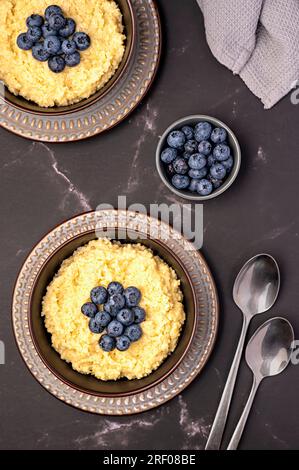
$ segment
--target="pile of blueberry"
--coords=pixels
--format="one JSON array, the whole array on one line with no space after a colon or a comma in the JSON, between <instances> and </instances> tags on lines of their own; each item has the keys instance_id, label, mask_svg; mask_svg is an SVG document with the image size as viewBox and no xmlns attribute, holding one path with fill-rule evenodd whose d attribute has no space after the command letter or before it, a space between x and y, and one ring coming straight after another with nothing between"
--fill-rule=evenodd
<instances>
[{"instance_id":1,"label":"pile of blueberry","mask_svg":"<svg viewBox=\"0 0 299 470\"><path fill-rule=\"evenodd\" d=\"M90 37L85 32L75 32L76 28L76 22L71 18L65 18L61 7L54 5L50 5L45 11L45 18L37 14L33 14L27 18L26 23L28 28L27 32L19 35L17 39L17 44L20 49L28 51L32 49L32 54L35 59L42 62L48 61L48 65L51 71L55 73L59 73L63 71L66 66L73 67L78 66L81 60L80 52L89 48L91 43Z\"/></svg>"},{"instance_id":2,"label":"pile of blueberry","mask_svg":"<svg viewBox=\"0 0 299 470\"><path fill-rule=\"evenodd\" d=\"M188 190L193 193L197 193L202 196L206 196L210 194L221 186L234 165L234 160L229 146L227 142L227 133L225 129L220 127L214 127L208 122L200 122L194 126L185 126L180 130L175 130L170 133L167 138L167 147L161 152L161 160L165 164L167 173L170 177L171 183L176 189L182 190Z\"/></svg>"},{"instance_id":3,"label":"pile of blueberry","mask_svg":"<svg viewBox=\"0 0 299 470\"><path fill-rule=\"evenodd\" d=\"M143 334L140 325L145 319L145 310L139 306L141 295L140 291L135 287L129 287L125 289L119 282L111 282L106 289L102 286L96 287L91 291L90 296L91 302L85 303L81 308L82 313L89 318L89 328L93 334L102 334L106 329L106 334L102 335L99 341L100 347L106 352L110 352L116 348L120 351L125 351L129 348L131 343L139 340Z\"/></svg>"}]
</instances>

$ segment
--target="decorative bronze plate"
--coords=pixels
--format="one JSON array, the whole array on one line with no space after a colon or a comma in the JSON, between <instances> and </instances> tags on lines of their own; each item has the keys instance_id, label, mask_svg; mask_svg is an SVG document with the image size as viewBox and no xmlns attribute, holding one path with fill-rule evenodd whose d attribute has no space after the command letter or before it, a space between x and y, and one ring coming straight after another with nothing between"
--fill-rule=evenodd
<instances>
[{"instance_id":1,"label":"decorative bronze plate","mask_svg":"<svg viewBox=\"0 0 299 470\"><path fill-rule=\"evenodd\" d=\"M37 244L26 260L17 279L13 299L12 314L15 337L21 354L26 364L35 378L53 395L66 403L82 410L99 414L116 415L127 415L137 413L157 407L176 396L192 382L207 362L215 341L218 322L218 301L214 282L208 267L200 252L180 234L164 223L145 215L132 212L108 210L82 214L62 224L53 230ZM112 385L112 393L109 393L109 383L107 393L95 393L90 382L90 391L81 389L69 379L72 368L65 363L64 379L48 366L49 361L37 345L32 329L32 301L34 286L38 285L40 300L44 292L44 287L40 287L40 278L44 284L50 281L48 269L54 254L61 253L61 262L65 254L65 247L80 236L88 236L93 231L127 230L142 233L151 233L155 226L155 240L165 244L166 239L168 249L189 277L196 306L196 322L191 341L181 361L165 375L163 380L153 382L154 385L140 388L137 383L129 393L122 393L121 380L117 394L113 393L115 385ZM49 350L50 338L45 355L53 354ZM56 264L51 270L57 269ZM39 312L35 317L41 317ZM87 375L84 380L89 380ZM177 349L169 358L176 353Z\"/></svg>"},{"instance_id":2,"label":"decorative bronze plate","mask_svg":"<svg viewBox=\"0 0 299 470\"><path fill-rule=\"evenodd\" d=\"M154 0L117 0L124 14L124 20L128 35L128 41L124 61L120 68L104 88L89 99L69 107L58 108L41 108L19 97L15 97L5 88L3 97L0 89L0 125L10 131L26 138L39 141L56 143L82 140L98 134L113 127L127 117L143 98L151 86L158 68L161 52L161 28L159 15Z\"/></svg>"}]
</instances>

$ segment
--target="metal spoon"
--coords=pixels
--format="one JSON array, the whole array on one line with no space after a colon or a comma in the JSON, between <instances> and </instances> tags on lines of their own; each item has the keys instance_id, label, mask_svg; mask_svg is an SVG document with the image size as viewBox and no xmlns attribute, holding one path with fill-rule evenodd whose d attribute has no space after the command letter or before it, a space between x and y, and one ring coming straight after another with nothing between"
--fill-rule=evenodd
<instances>
[{"instance_id":1,"label":"metal spoon","mask_svg":"<svg viewBox=\"0 0 299 470\"><path fill-rule=\"evenodd\" d=\"M243 267L236 278L233 290L233 297L235 302L243 314L243 322L241 334L235 355L221 399L208 440L206 446L206 450L216 450L220 448L223 434L226 422L240 362L244 346L245 339L249 324L253 316L265 312L271 308L275 302L277 298L280 286L280 275L277 263L273 257L267 254L259 254L248 261Z\"/></svg>"},{"instance_id":2,"label":"metal spoon","mask_svg":"<svg viewBox=\"0 0 299 470\"><path fill-rule=\"evenodd\" d=\"M245 407L240 419L229 444L228 450L236 450L242 435L257 389L264 378L280 374L287 366L290 360L292 351L292 344L294 340L294 332L290 323L285 319L277 317L271 319L266 322L257 330L248 343L246 350L246 360L254 375L252 389Z\"/></svg>"}]
</instances>

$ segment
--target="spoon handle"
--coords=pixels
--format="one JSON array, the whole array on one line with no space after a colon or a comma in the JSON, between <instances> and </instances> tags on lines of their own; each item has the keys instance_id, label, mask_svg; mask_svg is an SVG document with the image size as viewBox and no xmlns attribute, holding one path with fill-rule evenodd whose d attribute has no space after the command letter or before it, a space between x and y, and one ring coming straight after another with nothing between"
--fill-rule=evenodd
<instances>
[{"instance_id":1,"label":"spoon handle","mask_svg":"<svg viewBox=\"0 0 299 470\"><path fill-rule=\"evenodd\" d=\"M245 340L250 320L244 314L243 319L243 323L239 341L237 348L226 383L210 433L205 449L208 450L216 450L220 449L222 439L226 423L230 405L233 393L237 375L242 354L244 347Z\"/></svg>"},{"instance_id":2,"label":"spoon handle","mask_svg":"<svg viewBox=\"0 0 299 470\"><path fill-rule=\"evenodd\" d=\"M236 450L238 446L240 440L250 411L258 388L261 380L257 380L254 375L254 378L252 388L247 402L245 406L242 414L233 434L233 435L227 448L227 450Z\"/></svg>"}]
</instances>

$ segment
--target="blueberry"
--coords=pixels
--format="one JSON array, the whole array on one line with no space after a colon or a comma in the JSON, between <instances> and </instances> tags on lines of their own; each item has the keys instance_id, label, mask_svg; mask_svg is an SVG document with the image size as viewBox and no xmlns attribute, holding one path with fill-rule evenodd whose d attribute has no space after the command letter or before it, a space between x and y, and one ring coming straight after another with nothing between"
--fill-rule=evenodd
<instances>
[{"instance_id":1,"label":"blueberry","mask_svg":"<svg viewBox=\"0 0 299 470\"><path fill-rule=\"evenodd\" d=\"M65 68L65 64L66 66L65 60L60 56L54 56L49 59L48 64L51 71L55 73L59 73L63 71Z\"/></svg>"},{"instance_id":2,"label":"blueberry","mask_svg":"<svg viewBox=\"0 0 299 470\"><path fill-rule=\"evenodd\" d=\"M100 347L106 352L110 352L114 350L116 345L116 340L108 335L103 335L100 340L99 343Z\"/></svg>"},{"instance_id":3,"label":"blueberry","mask_svg":"<svg viewBox=\"0 0 299 470\"><path fill-rule=\"evenodd\" d=\"M108 293L105 287L100 286L92 289L90 293L90 297L93 303L100 305L105 303L106 302L108 297Z\"/></svg>"},{"instance_id":4,"label":"blueberry","mask_svg":"<svg viewBox=\"0 0 299 470\"><path fill-rule=\"evenodd\" d=\"M62 15L63 13L62 8L56 5L52 5L48 7L47 7L45 11L45 18L48 20L52 14L58 14Z\"/></svg>"},{"instance_id":5,"label":"blueberry","mask_svg":"<svg viewBox=\"0 0 299 470\"><path fill-rule=\"evenodd\" d=\"M119 310L113 305L108 301L108 302L104 304L104 310L110 314L111 316L115 317L117 314Z\"/></svg>"},{"instance_id":6,"label":"blueberry","mask_svg":"<svg viewBox=\"0 0 299 470\"><path fill-rule=\"evenodd\" d=\"M196 140L199 142L203 140L208 140L210 136L212 131L212 127L210 123L206 122L199 122L195 127L194 135Z\"/></svg>"},{"instance_id":7,"label":"blueberry","mask_svg":"<svg viewBox=\"0 0 299 470\"><path fill-rule=\"evenodd\" d=\"M219 161L223 161L228 159L230 155L230 147L225 144L219 144L214 148L213 152L213 156Z\"/></svg>"},{"instance_id":8,"label":"blueberry","mask_svg":"<svg viewBox=\"0 0 299 470\"><path fill-rule=\"evenodd\" d=\"M178 154L177 150L173 148L168 147L162 151L161 156L161 160L165 163L167 164L172 162L176 157L177 159Z\"/></svg>"},{"instance_id":9,"label":"blueberry","mask_svg":"<svg viewBox=\"0 0 299 470\"><path fill-rule=\"evenodd\" d=\"M42 36L42 31L40 27L36 26L33 26L28 29L27 34L28 39L34 42L40 41L39 40Z\"/></svg>"},{"instance_id":10,"label":"blueberry","mask_svg":"<svg viewBox=\"0 0 299 470\"><path fill-rule=\"evenodd\" d=\"M146 314L145 310L141 307L137 306L138 307L133 307L132 309L134 316L134 322L137 324L141 323L145 320L146 316Z\"/></svg>"},{"instance_id":11,"label":"blueberry","mask_svg":"<svg viewBox=\"0 0 299 470\"><path fill-rule=\"evenodd\" d=\"M66 65L70 67L74 67L80 64L81 58L80 53L77 51L71 54L67 54L65 55L65 59Z\"/></svg>"},{"instance_id":12,"label":"blueberry","mask_svg":"<svg viewBox=\"0 0 299 470\"><path fill-rule=\"evenodd\" d=\"M190 168L199 170L205 167L207 162L206 157L201 154L197 153L190 156L188 163Z\"/></svg>"},{"instance_id":13,"label":"blueberry","mask_svg":"<svg viewBox=\"0 0 299 470\"><path fill-rule=\"evenodd\" d=\"M194 132L192 127L187 125L185 126L183 126L181 130L185 135L188 141L189 140L190 140L194 138Z\"/></svg>"},{"instance_id":14,"label":"blueberry","mask_svg":"<svg viewBox=\"0 0 299 470\"><path fill-rule=\"evenodd\" d=\"M189 140L185 143L184 150L185 148L185 152L189 152L191 154L195 153L197 151L198 147L198 142L195 140Z\"/></svg>"},{"instance_id":15,"label":"blueberry","mask_svg":"<svg viewBox=\"0 0 299 470\"><path fill-rule=\"evenodd\" d=\"M127 308L123 308L125 309L120 310L117 315L117 320L125 326L128 326L134 323L134 314L132 310Z\"/></svg>"},{"instance_id":16,"label":"blueberry","mask_svg":"<svg viewBox=\"0 0 299 470\"><path fill-rule=\"evenodd\" d=\"M199 181L197 188L197 192L202 196L206 196L212 193L213 189L213 185L212 184L209 180L205 179L203 179Z\"/></svg>"},{"instance_id":17,"label":"blueberry","mask_svg":"<svg viewBox=\"0 0 299 470\"><path fill-rule=\"evenodd\" d=\"M141 293L139 289L135 287L128 287L128 288L124 290L124 294L126 301L126 306L130 308L138 305L141 299Z\"/></svg>"},{"instance_id":18,"label":"blueberry","mask_svg":"<svg viewBox=\"0 0 299 470\"><path fill-rule=\"evenodd\" d=\"M48 20L50 28L56 31L58 31L62 29L66 24L66 20L62 14L52 14L49 18Z\"/></svg>"},{"instance_id":19,"label":"blueberry","mask_svg":"<svg viewBox=\"0 0 299 470\"><path fill-rule=\"evenodd\" d=\"M62 44L62 49L65 54L74 54L72 53L76 52L76 45L74 41L73 40L65 39Z\"/></svg>"},{"instance_id":20,"label":"blueberry","mask_svg":"<svg viewBox=\"0 0 299 470\"><path fill-rule=\"evenodd\" d=\"M225 167L221 164L219 163L217 163L213 165L210 170L211 177L217 179L222 180L226 175L226 171Z\"/></svg>"},{"instance_id":21,"label":"blueberry","mask_svg":"<svg viewBox=\"0 0 299 470\"><path fill-rule=\"evenodd\" d=\"M117 308L118 308L118 310L122 309L125 305L126 299L125 301L125 296L121 294L117 293L118 294L114 294L109 297L109 302Z\"/></svg>"},{"instance_id":22,"label":"blueberry","mask_svg":"<svg viewBox=\"0 0 299 470\"><path fill-rule=\"evenodd\" d=\"M107 328L107 332L109 336L113 337L117 337L122 335L124 330L124 326L120 322L116 320L112 320L108 325Z\"/></svg>"},{"instance_id":23,"label":"blueberry","mask_svg":"<svg viewBox=\"0 0 299 470\"><path fill-rule=\"evenodd\" d=\"M232 156L231 156L226 160L221 162L223 166L224 166L228 173L231 170L234 164L234 161Z\"/></svg>"},{"instance_id":24,"label":"blueberry","mask_svg":"<svg viewBox=\"0 0 299 470\"><path fill-rule=\"evenodd\" d=\"M210 167L216 163L216 159L213 155L209 155L207 159L207 165Z\"/></svg>"},{"instance_id":25,"label":"blueberry","mask_svg":"<svg viewBox=\"0 0 299 470\"><path fill-rule=\"evenodd\" d=\"M125 298L123 295L119 294L113 294L108 300L108 301L105 305L104 303L104 308L111 316L115 317L119 311L120 310L125 307Z\"/></svg>"},{"instance_id":26,"label":"blueberry","mask_svg":"<svg viewBox=\"0 0 299 470\"><path fill-rule=\"evenodd\" d=\"M193 179L200 179L204 178L207 174L208 173L208 169L205 167L199 170L197 169L190 169L188 173L189 177Z\"/></svg>"},{"instance_id":27,"label":"blueberry","mask_svg":"<svg viewBox=\"0 0 299 470\"><path fill-rule=\"evenodd\" d=\"M75 41L77 49L80 51L83 51L89 48L91 43L90 37L86 33L82 32L78 32L74 34L73 39Z\"/></svg>"},{"instance_id":28,"label":"blueberry","mask_svg":"<svg viewBox=\"0 0 299 470\"><path fill-rule=\"evenodd\" d=\"M34 41L30 40L27 35L26 33L23 33L19 35L17 39L17 44L20 49L25 50L29 50L33 47L34 43Z\"/></svg>"},{"instance_id":29,"label":"blueberry","mask_svg":"<svg viewBox=\"0 0 299 470\"><path fill-rule=\"evenodd\" d=\"M131 344L131 342L128 336L122 335L116 339L116 348L120 351L124 351L128 350Z\"/></svg>"},{"instance_id":30,"label":"blueberry","mask_svg":"<svg viewBox=\"0 0 299 470\"><path fill-rule=\"evenodd\" d=\"M127 327L125 330L124 334L129 337L129 339L133 342L137 341L141 338L142 334L142 330L140 326L138 324L134 324L132 325Z\"/></svg>"},{"instance_id":31,"label":"blueberry","mask_svg":"<svg viewBox=\"0 0 299 470\"><path fill-rule=\"evenodd\" d=\"M171 132L170 133L167 138L167 142L169 146L176 149L182 149L186 141L186 138L184 133L180 131L176 130Z\"/></svg>"},{"instance_id":32,"label":"blueberry","mask_svg":"<svg viewBox=\"0 0 299 470\"><path fill-rule=\"evenodd\" d=\"M72 19L67 17L65 26L59 30L59 35L64 38L67 38L73 35L75 31L76 27L76 22Z\"/></svg>"},{"instance_id":33,"label":"blueberry","mask_svg":"<svg viewBox=\"0 0 299 470\"><path fill-rule=\"evenodd\" d=\"M82 305L81 310L82 313L86 316L90 318L94 318L98 310L97 306L93 303L91 302L89 302Z\"/></svg>"},{"instance_id":34,"label":"blueberry","mask_svg":"<svg viewBox=\"0 0 299 470\"><path fill-rule=\"evenodd\" d=\"M64 52L63 53L61 46L60 48L56 55L65 55ZM61 45L63 41L63 37L62 39L59 35L58 38L60 39Z\"/></svg>"},{"instance_id":35,"label":"blueberry","mask_svg":"<svg viewBox=\"0 0 299 470\"><path fill-rule=\"evenodd\" d=\"M209 176L209 180L212 184L214 188L214 189L218 189L223 183L223 181L221 180L216 179L211 177L212 176Z\"/></svg>"},{"instance_id":36,"label":"blueberry","mask_svg":"<svg viewBox=\"0 0 299 470\"><path fill-rule=\"evenodd\" d=\"M56 36L55 35L53 36L48 36L44 41L44 49L51 55L55 55L59 52L61 47L61 43L60 39Z\"/></svg>"},{"instance_id":37,"label":"blueberry","mask_svg":"<svg viewBox=\"0 0 299 470\"><path fill-rule=\"evenodd\" d=\"M109 282L107 289L110 296L114 295L115 294L122 294L124 289L121 283L117 282L111 282L110 284Z\"/></svg>"},{"instance_id":38,"label":"blueberry","mask_svg":"<svg viewBox=\"0 0 299 470\"><path fill-rule=\"evenodd\" d=\"M50 55L45 49L44 50L43 44L36 44L32 49L32 54L35 59L41 62L45 62L49 59Z\"/></svg>"},{"instance_id":39,"label":"blueberry","mask_svg":"<svg viewBox=\"0 0 299 470\"><path fill-rule=\"evenodd\" d=\"M197 192L198 185L199 181L198 179L192 179L191 181L188 189L192 192Z\"/></svg>"},{"instance_id":40,"label":"blueberry","mask_svg":"<svg viewBox=\"0 0 299 470\"><path fill-rule=\"evenodd\" d=\"M176 173L172 163L171 163L167 165L167 173L171 176L172 176Z\"/></svg>"},{"instance_id":41,"label":"blueberry","mask_svg":"<svg viewBox=\"0 0 299 470\"><path fill-rule=\"evenodd\" d=\"M223 128L215 128L212 132L210 137L212 141L212 142L217 144L225 142L225 141L227 137L227 133L225 129Z\"/></svg>"},{"instance_id":42,"label":"blueberry","mask_svg":"<svg viewBox=\"0 0 299 470\"><path fill-rule=\"evenodd\" d=\"M27 18L26 23L26 24L28 28L33 27L35 26L40 27L43 25L44 21L43 17L41 15L35 14L33 14Z\"/></svg>"},{"instance_id":43,"label":"blueberry","mask_svg":"<svg viewBox=\"0 0 299 470\"><path fill-rule=\"evenodd\" d=\"M58 31L53 30L49 25L50 24L46 23L42 26L42 34L44 38L47 38L49 36L54 36L58 35Z\"/></svg>"},{"instance_id":44,"label":"blueberry","mask_svg":"<svg viewBox=\"0 0 299 470\"><path fill-rule=\"evenodd\" d=\"M190 180L188 176L180 175L177 174L173 176L171 181L173 186L178 189L185 189L189 186L190 182Z\"/></svg>"},{"instance_id":45,"label":"blueberry","mask_svg":"<svg viewBox=\"0 0 299 470\"><path fill-rule=\"evenodd\" d=\"M89 321L89 328L92 333L99 334L103 332L105 328L100 325L98 323L95 318L91 318Z\"/></svg>"},{"instance_id":46,"label":"blueberry","mask_svg":"<svg viewBox=\"0 0 299 470\"><path fill-rule=\"evenodd\" d=\"M182 175L187 173L188 171L188 165L187 161L183 158L176 158L173 163L173 167L176 173Z\"/></svg>"},{"instance_id":47,"label":"blueberry","mask_svg":"<svg viewBox=\"0 0 299 470\"><path fill-rule=\"evenodd\" d=\"M206 156L210 154L212 149L212 146L210 142L206 140L204 140L199 143L197 149L198 147L198 152Z\"/></svg>"},{"instance_id":48,"label":"blueberry","mask_svg":"<svg viewBox=\"0 0 299 470\"><path fill-rule=\"evenodd\" d=\"M109 313L104 310L103 311L99 311L94 317L96 321L100 326L104 328L110 323L112 319Z\"/></svg>"}]
</instances>

